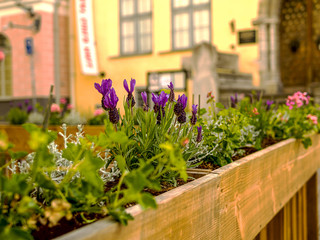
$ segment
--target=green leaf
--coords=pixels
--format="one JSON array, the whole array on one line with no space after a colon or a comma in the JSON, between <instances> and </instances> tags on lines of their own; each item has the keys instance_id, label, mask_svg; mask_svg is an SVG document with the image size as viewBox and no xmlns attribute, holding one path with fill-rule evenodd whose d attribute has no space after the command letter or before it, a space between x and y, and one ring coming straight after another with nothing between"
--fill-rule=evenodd
<instances>
[{"instance_id":1,"label":"green leaf","mask_svg":"<svg viewBox=\"0 0 320 240\"><path fill-rule=\"evenodd\" d=\"M216 106L217 108L224 109L225 107L222 103L218 102L217 101Z\"/></svg>"},{"instance_id":2,"label":"green leaf","mask_svg":"<svg viewBox=\"0 0 320 240\"><path fill-rule=\"evenodd\" d=\"M82 147L80 144L68 143L67 146L63 151L62 157L74 162L77 159L81 159L82 157L83 156L78 156L81 151Z\"/></svg>"},{"instance_id":3,"label":"green leaf","mask_svg":"<svg viewBox=\"0 0 320 240\"><path fill-rule=\"evenodd\" d=\"M51 190L56 190L57 188L57 187L56 183L52 180L45 174L41 172L38 172L35 178L35 180L38 184L40 187Z\"/></svg>"},{"instance_id":4,"label":"green leaf","mask_svg":"<svg viewBox=\"0 0 320 240\"><path fill-rule=\"evenodd\" d=\"M149 193L142 193L141 196L139 203L142 207L144 209L146 209L150 207L155 209L157 206L157 204L153 196Z\"/></svg>"},{"instance_id":5,"label":"green leaf","mask_svg":"<svg viewBox=\"0 0 320 240\"><path fill-rule=\"evenodd\" d=\"M122 173L126 170L127 166L127 165L126 161L124 157L120 155L118 155L115 157L115 161L117 161L118 166Z\"/></svg>"},{"instance_id":6,"label":"green leaf","mask_svg":"<svg viewBox=\"0 0 320 240\"><path fill-rule=\"evenodd\" d=\"M6 178L2 178L3 187L4 191L13 193L17 193L23 196L28 194L30 190L30 186L27 181L27 180L29 176L25 174L13 174L11 178L10 179Z\"/></svg>"},{"instance_id":7,"label":"green leaf","mask_svg":"<svg viewBox=\"0 0 320 240\"><path fill-rule=\"evenodd\" d=\"M99 189L104 187L103 186L103 182L100 176L99 175L98 170L104 165L104 161L97 157L93 156L92 152L88 151L84 154L84 157L78 167L78 169L82 177L83 176L86 180L86 181L94 186Z\"/></svg>"},{"instance_id":8,"label":"green leaf","mask_svg":"<svg viewBox=\"0 0 320 240\"><path fill-rule=\"evenodd\" d=\"M15 160L18 160L23 158L29 153L22 151L14 152L10 150L9 151L10 157Z\"/></svg>"}]
</instances>

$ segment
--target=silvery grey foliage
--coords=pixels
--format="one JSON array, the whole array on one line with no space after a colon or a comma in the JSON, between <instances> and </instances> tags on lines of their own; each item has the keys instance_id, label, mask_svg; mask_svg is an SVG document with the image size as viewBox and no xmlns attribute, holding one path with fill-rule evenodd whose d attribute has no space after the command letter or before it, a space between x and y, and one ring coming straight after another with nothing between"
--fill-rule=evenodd
<instances>
[{"instance_id":1,"label":"silvery grey foliage","mask_svg":"<svg viewBox=\"0 0 320 240\"><path fill-rule=\"evenodd\" d=\"M73 125L84 124L86 123L86 119L80 115L80 113L76 111L72 111L72 112L68 114L63 118L62 122L68 125Z\"/></svg>"},{"instance_id":2,"label":"silvery grey foliage","mask_svg":"<svg viewBox=\"0 0 320 240\"><path fill-rule=\"evenodd\" d=\"M38 112L31 112L28 117L28 118L27 122L35 124L40 125L43 123L44 119L44 118L43 114L42 114Z\"/></svg>"},{"instance_id":3,"label":"silvery grey foliage","mask_svg":"<svg viewBox=\"0 0 320 240\"><path fill-rule=\"evenodd\" d=\"M67 159L62 156L63 151L58 149L58 145L54 142L51 142L48 146L49 151L54 157L53 159L57 168L50 173L50 178L58 183L60 183L64 178L68 171L72 166L73 162ZM7 168L13 173L17 173L17 171L23 173L28 173L32 164L34 159L35 154L34 152L27 155L25 159L20 161L13 161L11 165ZM63 123L61 127L62 131L58 134L63 137L64 143L64 148L66 148L68 143L80 144L80 139L84 137L83 125L77 125L78 130L75 135L67 134L67 125ZM100 174L102 181L107 182L114 181L116 177L119 177L121 173L117 165L117 161L114 161L113 165L107 168L103 167L100 170ZM97 156L101 158L107 165L110 160L110 150L106 149L103 154L99 152ZM81 177L80 173L76 173L73 177L73 179ZM100 156L104 154L104 157Z\"/></svg>"}]
</instances>

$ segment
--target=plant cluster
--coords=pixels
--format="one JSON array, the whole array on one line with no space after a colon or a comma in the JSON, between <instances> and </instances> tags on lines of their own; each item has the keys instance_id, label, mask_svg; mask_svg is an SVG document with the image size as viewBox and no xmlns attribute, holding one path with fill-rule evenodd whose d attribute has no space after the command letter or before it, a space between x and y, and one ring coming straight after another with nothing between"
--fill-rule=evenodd
<instances>
[{"instance_id":1,"label":"plant cluster","mask_svg":"<svg viewBox=\"0 0 320 240\"><path fill-rule=\"evenodd\" d=\"M25 100L23 104L21 103L17 104L19 105L11 108L10 109L7 115L7 118L10 124L17 125L19 125L25 123L28 119L29 114L34 110L31 104L30 100Z\"/></svg>"},{"instance_id":2,"label":"plant cluster","mask_svg":"<svg viewBox=\"0 0 320 240\"><path fill-rule=\"evenodd\" d=\"M129 94L124 102L125 116L120 116L117 107L118 98L112 85L112 81L108 79L94 85L102 95L102 106L107 111L108 117L105 121L105 132L97 136L84 136L80 126L76 136L66 135L66 125L62 126L63 133L59 133L65 140L64 149L60 151L54 141L58 135L54 132L45 132L35 125L27 124L23 126L30 134L30 147L34 152L25 157L25 153L11 153L8 148L1 150L10 155L11 160L2 166L0 170L10 171L10 176L2 174L0 180L1 203L0 226L0 238L6 239L13 238L32 238L31 232L42 224L54 227L62 218L68 220L77 214L81 216L84 223L92 221L95 217L88 219L88 214L110 215L125 225L132 217L126 213L124 208L127 204L136 203L140 204L143 208L156 207L154 197L145 189L160 190L163 180L176 186L178 177L186 181L188 177L186 171L187 167L193 166L200 162L207 152L202 142L202 136L201 127L195 127L197 123L196 111L198 106L193 106L194 110L190 121L186 116L187 97L183 95L178 97L177 103L164 92L153 96L154 108L136 109L133 93L135 85L135 79L130 80L130 90L125 79L124 86ZM171 96L175 93L171 87ZM111 185L110 189L106 189L106 185ZM147 98L143 97L147 106Z\"/></svg>"},{"instance_id":3,"label":"plant cluster","mask_svg":"<svg viewBox=\"0 0 320 240\"><path fill-rule=\"evenodd\" d=\"M307 94L298 92L288 97L286 105L277 106L271 101L263 102L258 93L240 100L237 95L231 97L231 106L227 108L214 101L214 97L208 94L208 103L212 105L207 112L196 105L191 105L191 112L187 112L188 98L183 94L175 97L174 87L171 82L168 86L169 90L162 91L158 94L152 93L152 102L148 102L147 92L141 93L144 108L136 108L134 95L135 79L122 82L127 94L123 102L124 116L120 115L118 107L118 97L110 79L103 79L101 83L95 83L94 86L101 95L101 108L95 117L100 116L105 126L105 132L97 136L84 135L80 124L76 136L66 134L67 127L63 123L61 135L64 140L64 148L59 150L54 141L58 133L42 130L35 125L27 124L23 126L30 134L29 146L35 152L28 154L21 152L15 153L10 150L11 146L4 134L0 132L0 155L2 162L11 159L0 167L0 239L32 239L32 232L42 225L55 226L63 219L69 220L75 216L80 216L82 223L88 223L100 216L109 215L125 225L132 217L125 210L125 206L134 203L140 204L144 209L156 207L155 199L148 191L161 189L163 183L177 185L178 179L187 180L187 168L198 167L203 163L211 163L222 166L233 161L235 156L242 156L247 148L261 149L268 137L277 140L293 137L301 139L307 148L311 143L308 133L319 132L319 107L311 104ZM53 105L51 111L61 115L61 106Z\"/></svg>"}]
</instances>

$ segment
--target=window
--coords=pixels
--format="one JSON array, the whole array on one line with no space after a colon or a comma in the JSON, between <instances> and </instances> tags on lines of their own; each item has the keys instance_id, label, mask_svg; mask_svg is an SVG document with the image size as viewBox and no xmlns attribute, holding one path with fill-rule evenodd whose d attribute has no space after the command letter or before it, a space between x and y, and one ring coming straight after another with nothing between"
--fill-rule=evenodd
<instances>
[{"instance_id":1,"label":"window","mask_svg":"<svg viewBox=\"0 0 320 240\"><path fill-rule=\"evenodd\" d=\"M0 62L0 97L7 97L12 95L12 82L11 80L12 76L11 65L11 49L9 41L4 35L0 34L0 50L3 54L4 52L5 58L1 61Z\"/></svg>"},{"instance_id":2,"label":"window","mask_svg":"<svg viewBox=\"0 0 320 240\"><path fill-rule=\"evenodd\" d=\"M190 48L195 45L202 42L211 42L211 11L210 0L172 0L172 48L177 50Z\"/></svg>"},{"instance_id":3,"label":"window","mask_svg":"<svg viewBox=\"0 0 320 240\"><path fill-rule=\"evenodd\" d=\"M150 53L152 50L152 21L151 4L151 0L120 0L120 51L121 55L125 55L145 53Z\"/></svg>"}]
</instances>

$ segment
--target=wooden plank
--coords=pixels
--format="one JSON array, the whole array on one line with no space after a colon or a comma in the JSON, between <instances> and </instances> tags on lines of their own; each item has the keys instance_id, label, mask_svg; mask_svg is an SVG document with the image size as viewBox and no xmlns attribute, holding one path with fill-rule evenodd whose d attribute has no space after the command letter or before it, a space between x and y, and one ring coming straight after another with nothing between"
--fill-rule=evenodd
<instances>
[{"instance_id":1,"label":"wooden plank","mask_svg":"<svg viewBox=\"0 0 320 240\"><path fill-rule=\"evenodd\" d=\"M28 132L21 126L9 125L0 125L0 130L4 131L8 136L8 140L15 145L13 149L15 151L24 151L31 152L31 148L30 150L28 143L30 137ZM94 135L98 135L102 132L104 132L104 126L84 126L83 130L84 134ZM68 126L67 129L67 134L75 134L77 131L77 127L75 126ZM58 133L58 137L56 141L60 149L64 147L63 146L64 142L62 137ZM62 132L62 130L60 126L49 126L50 130L58 132Z\"/></svg>"},{"instance_id":2,"label":"wooden plank","mask_svg":"<svg viewBox=\"0 0 320 240\"><path fill-rule=\"evenodd\" d=\"M284 208L277 213L277 214L271 221L267 226L267 233L268 239L272 239L283 240L284 238Z\"/></svg>"},{"instance_id":3,"label":"wooden plank","mask_svg":"<svg viewBox=\"0 0 320 240\"><path fill-rule=\"evenodd\" d=\"M306 185L307 187L306 183L302 188L302 193L303 209L303 235L303 239L307 239L307 228L308 230L307 225L307 189Z\"/></svg>"},{"instance_id":4,"label":"wooden plank","mask_svg":"<svg viewBox=\"0 0 320 240\"><path fill-rule=\"evenodd\" d=\"M306 189L307 195L306 193L307 203L307 227L308 225L307 234L307 239L318 239L318 215L317 217L318 212L318 208L317 189L317 173L315 173L310 179L307 183Z\"/></svg>"},{"instance_id":5,"label":"wooden plank","mask_svg":"<svg viewBox=\"0 0 320 240\"><path fill-rule=\"evenodd\" d=\"M317 136L312 136L313 145L306 150L299 141L290 139L248 156L238 161L217 170L213 171L221 176L220 193L220 227L219 232L221 239L253 239L261 230L280 210L308 180L316 171L320 164L320 160L318 157L320 153L320 138Z\"/></svg>"},{"instance_id":6,"label":"wooden plank","mask_svg":"<svg viewBox=\"0 0 320 240\"><path fill-rule=\"evenodd\" d=\"M220 206L217 191L219 185L220 179L217 175L211 173L209 174L163 194L157 197L158 207L155 211L151 209L144 211L137 205L127 210L135 217L135 221L130 221L128 225L124 227L108 218L89 225L78 230L65 235L57 239L63 240L86 239L93 239L97 240L102 239L172 239L218 239L219 213L219 209L213 206Z\"/></svg>"}]
</instances>

